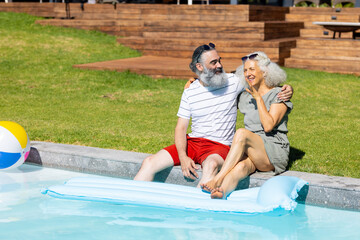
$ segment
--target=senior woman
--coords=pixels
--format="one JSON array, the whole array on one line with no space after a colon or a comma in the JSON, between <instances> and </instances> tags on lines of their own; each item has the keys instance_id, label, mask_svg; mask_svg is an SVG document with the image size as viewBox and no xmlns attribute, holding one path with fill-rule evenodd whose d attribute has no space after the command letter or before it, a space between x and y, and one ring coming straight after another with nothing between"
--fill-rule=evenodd
<instances>
[{"instance_id":1,"label":"senior woman","mask_svg":"<svg viewBox=\"0 0 360 240\"><path fill-rule=\"evenodd\" d=\"M240 111L244 114L244 121L245 129L238 129L234 137L231 148L219 173L210 181L202 185L203 189L211 192L211 198L224 198L235 189L239 181L246 177L257 170L262 171L272 171L276 174L283 172L287 166L289 158L289 142L287 136L287 126L288 116L293 106L289 100L285 102L279 99L277 95L281 90L280 86L286 79L286 74L277 64L272 62L264 52L255 52L242 58L243 64L237 69L236 74L242 81L246 81L245 86L247 86L246 92L240 94L238 106Z\"/></svg>"}]
</instances>

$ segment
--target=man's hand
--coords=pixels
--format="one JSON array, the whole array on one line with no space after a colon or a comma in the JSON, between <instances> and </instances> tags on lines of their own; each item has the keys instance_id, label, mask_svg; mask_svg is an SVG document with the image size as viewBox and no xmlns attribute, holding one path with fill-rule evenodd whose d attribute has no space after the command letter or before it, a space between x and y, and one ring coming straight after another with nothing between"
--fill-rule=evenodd
<instances>
[{"instance_id":1,"label":"man's hand","mask_svg":"<svg viewBox=\"0 0 360 240\"><path fill-rule=\"evenodd\" d=\"M180 158L181 167L184 177L194 180L199 177L196 171L198 168L193 160L187 156L183 156L185 157Z\"/></svg>"},{"instance_id":2,"label":"man's hand","mask_svg":"<svg viewBox=\"0 0 360 240\"><path fill-rule=\"evenodd\" d=\"M283 101L288 101L292 98L293 92L293 88L289 85L284 85L281 90L282 91L278 94L278 98L282 100Z\"/></svg>"}]
</instances>

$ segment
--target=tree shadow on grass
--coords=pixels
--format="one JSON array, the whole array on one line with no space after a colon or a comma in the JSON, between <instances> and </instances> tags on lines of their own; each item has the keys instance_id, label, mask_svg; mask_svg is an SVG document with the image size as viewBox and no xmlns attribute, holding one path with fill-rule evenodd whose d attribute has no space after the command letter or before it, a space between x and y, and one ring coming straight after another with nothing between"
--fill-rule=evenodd
<instances>
[{"instance_id":1,"label":"tree shadow on grass","mask_svg":"<svg viewBox=\"0 0 360 240\"><path fill-rule=\"evenodd\" d=\"M305 154L306 153L301 150L293 147L290 147L289 161L288 165L288 169L292 168L291 167L295 162L296 161L301 160L304 156Z\"/></svg>"}]
</instances>

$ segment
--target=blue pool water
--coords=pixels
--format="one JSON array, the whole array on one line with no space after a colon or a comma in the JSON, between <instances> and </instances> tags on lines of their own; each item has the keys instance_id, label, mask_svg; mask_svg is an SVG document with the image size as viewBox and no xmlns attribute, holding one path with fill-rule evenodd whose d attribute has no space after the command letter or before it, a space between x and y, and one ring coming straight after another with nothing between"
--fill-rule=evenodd
<instances>
[{"instance_id":1,"label":"blue pool water","mask_svg":"<svg viewBox=\"0 0 360 240\"><path fill-rule=\"evenodd\" d=\"M263 214L253 215L246 215L189 211L172 210L156 208L121 205L116 205L105 203L57 199L41 194L40 190L51 185L62 183L70 178L85 175L79 173L27 165L23 165L18 169L8 172L0 172L0 239L30 239L87 239L207 239L345 239L360 239L360 212L338 210L299 204L295 211L283 216L271 216Z\"/></svg>"}]
</instances>

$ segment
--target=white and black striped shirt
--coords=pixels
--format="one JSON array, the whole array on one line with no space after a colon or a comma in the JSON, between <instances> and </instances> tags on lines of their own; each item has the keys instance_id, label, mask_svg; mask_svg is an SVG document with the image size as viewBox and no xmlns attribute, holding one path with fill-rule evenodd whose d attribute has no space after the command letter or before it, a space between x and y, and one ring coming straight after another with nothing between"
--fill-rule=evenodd
<instances>
[{"instance_id":1,"label":"white and black striped shirt","mask_svg":"<svg viewBox=\"0 0 360 240\"><path fill-rule=\"evenodd\" d=\"M189 88L185 89L183 93L179 109L177 116L186 119L192 119L191 132L188 136L193 137L204 138L227 145L231 145L232 140L236 130L237 108L237 97L244 88L237 77L233 74L228 74L228 84L220 88L204 87L199 80L192 83Z\"/></svg>"}]
</instances>

